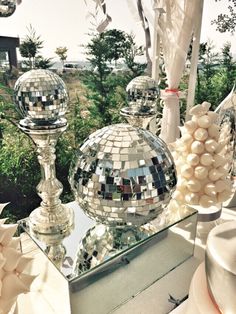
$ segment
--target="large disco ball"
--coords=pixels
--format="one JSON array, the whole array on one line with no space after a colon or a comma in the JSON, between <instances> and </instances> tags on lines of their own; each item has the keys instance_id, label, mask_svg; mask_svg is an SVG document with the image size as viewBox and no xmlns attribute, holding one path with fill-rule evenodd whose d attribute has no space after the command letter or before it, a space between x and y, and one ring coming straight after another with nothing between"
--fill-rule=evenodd
<instances>
[{"instance_id":1,"label":"large disco ball","mask_svg":"<svg viewBox=\"0 0 236 314\"><path fill-rule=\"evenodd\" d=\"M168 203L172 191L176 184L176 174L173 161L170 153L164 142L150 133L149 131L133 127L127 124L118 124L103 128L90 135L88 139L84 142L78 151L78 155L71 168L70 181L73 190L77 201L86 214L92 218L103 223L113 225L142 225L155 218L163 210L163 204Z\"/></svg>"},{"instance_id":2,"label":"large disco ball","mask_svg":"<svg viewBox=\"0 0 236 314\"><path fill-rule=\"evenodd\" d=\"M15 11L16 7L16 0L0 0L0 17L8 17L12 15Z\"/></svg>"},{"instance_id":3,"label":"large disco ball","mask_svg":"<svg viewBox=\"0 0 236 314\"><path fill-rule=\"evenodd\" d=\"M29 119L37 124L47 124L51 122L55 122L59 118L65 114L67 108L68 98L68 94L67 89L62 79L56 74L48 70L38 69L36 70L31 70L23 74L16 82L14 90L14 96L16 104L19 110L23 117Z\"/></svg>"}]
</instances>

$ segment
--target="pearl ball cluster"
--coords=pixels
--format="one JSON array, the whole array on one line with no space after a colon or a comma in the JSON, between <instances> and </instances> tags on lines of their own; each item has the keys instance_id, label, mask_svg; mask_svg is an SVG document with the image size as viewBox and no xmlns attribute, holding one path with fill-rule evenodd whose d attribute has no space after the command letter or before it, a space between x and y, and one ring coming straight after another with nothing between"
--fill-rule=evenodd
<instances>
[{"instance_id":1,"label":"pearl ball cluster","mask_svg":"<svg viewBox=\"0 0 236 314\"><path fill-rule=\"evenodd\" d=\"M173 156L176 163L178 178L177 188L173 195L171 207L180 208L178 207L185 204L194 205L199 205L205 208L224 202L231 196L231 181L227 179L228 173L228 159L222 153L229 139L220 137L220 128L216 123L218 114L209 110L211 104L205 101L200 105L195 106L189 111L193 118L189 121L185 122L184 126L180 127L182 136L173 145L174 149Z\"/></svg>"}]
</instances>

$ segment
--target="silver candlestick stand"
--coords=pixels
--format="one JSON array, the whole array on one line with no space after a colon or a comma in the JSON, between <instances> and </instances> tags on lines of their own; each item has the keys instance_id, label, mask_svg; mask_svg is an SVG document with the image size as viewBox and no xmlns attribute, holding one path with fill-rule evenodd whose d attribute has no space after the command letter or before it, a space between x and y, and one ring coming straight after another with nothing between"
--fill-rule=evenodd
<instances>
[{"instance_id":1,"label":"silver candlestick stand","mask_svg":"<svg viewBox=\"0 0 236 314\"><path fill-rule=\"evenodd\" d=\"M31 138L37 147L38 159L41 169L41 180L37 187L37 192L42 200L40 207L37 208L30 214L29 219L30 228L36 233L45 234L65 233L73 224L73 211L62 204L59 198L63 190L63 187L60 181L56 178L55 163L56 156L55 153L55 148L58 138L67 128L67 123L66 119L61 119L49 126L43 126L39 127L27 118L20 121L19 128Z\"/></svg>"}]
</instances>

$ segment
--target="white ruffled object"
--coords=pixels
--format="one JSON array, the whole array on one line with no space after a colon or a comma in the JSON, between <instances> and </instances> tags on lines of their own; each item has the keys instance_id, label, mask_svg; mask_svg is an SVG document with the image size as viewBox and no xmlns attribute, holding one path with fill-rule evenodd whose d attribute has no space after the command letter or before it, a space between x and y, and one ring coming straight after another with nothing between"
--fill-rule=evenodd
<instances>
[{"instance_id":1,"label":"white ruffled object","mask_svg":"<svg viewBox=\"0 0 236 314\"><path fill-rule=\"evenodd\" d=\"M19 248L20 238L14 237L13 236L15 233L17 228L17 224L4 224L7 219L0 219L0 314L4 314L8 313L16 301L18 295L22 293L26 293L30 291L30 286L36 276L25 274L23 272L25 268L32 260L32 258L24 257ZM0 214L3 209L6 204L0 204Z\"/></svg>"}]
</instances>

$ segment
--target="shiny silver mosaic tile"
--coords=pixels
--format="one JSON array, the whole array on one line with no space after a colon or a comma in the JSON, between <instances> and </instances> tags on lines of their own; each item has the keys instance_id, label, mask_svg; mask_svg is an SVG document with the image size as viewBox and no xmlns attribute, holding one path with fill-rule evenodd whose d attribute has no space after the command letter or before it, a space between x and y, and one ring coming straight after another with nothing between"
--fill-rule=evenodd
<instances>
[{"instance_id":1,"label":"shiny silver mosaic tile","mask_svg":"<svg viewBox=\"0 0 236 314\"><path fill-rule=\"evenodd\" d=\"M16 7L16 0L0 0L0 17L8 17L12 15L15 11Z\"/></svg>"},{"instance_id":2,"label":"shiny silver mosaic tile","mask_svg":"<svg viewBox=\"0 0 236 314\"><path fill-rule=\"evenodd\" d=\"M61 78L56 74L48 70L39 69L35 70L31 70L23 74L16 82L14 90L14 94L15 102L20 112L24 118L28 118L37 124L43 125L51 122L55 122L57 119L65 114L67 108L68 96L67 88Z\"/></svg>"},{"instance_id":3,"label":"shiny silver mosaic tile","mask_svg":"<svg viewBox=\"0 0 236 314\"><path fill-rule=\"evenodd\" d=\"M113 256L122 251L153 234L156 233L155 227L150 224L146 224L145 227L136 228L130 227L126 229L120 228L112 228L105 225L99 224L88 230L83 238L79 244L77 251L76 258L73 265L73 271L71 277L77 276L93 268L109 259Z\"/></svg>"},{"instance_id":4,"label":"shiny silver mosaic tile","mask_svg":"<svg viewBox=\"0 0 236 314\"><path fill-rule=\"evenodd\" d=\"M157 99L159 95L159 89L157 85L156 81L148 76L139 76L130 81L130 82L127 86L126 90L128 95L129 107L134 110L130 110L134 112L137 111L143 112L145 113L146 111L155 110L156 104Z\"/></svg>"},{"instance_id":5,"label":"shiny silver mosaic tile","mask_svg":"<svg viewBox=\"0 0 236 314\"><path fill-rule=\"evenodd\" d=\"M109 225L133 225L140 226L155 218L163 210L163 204L168 203L172 192L176 184L176 174L173 160L169 151L165 143L160 139L151 134L149 131L133 127L127 124L118 124L103 128L93 133L81 146L74 161L70 171L70 183L76 199L81 207L87 215L96 220Z\"/></svg>"}]
</instances>

